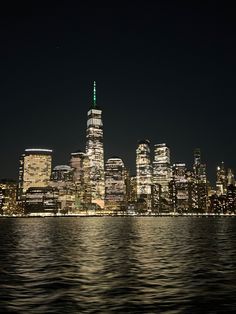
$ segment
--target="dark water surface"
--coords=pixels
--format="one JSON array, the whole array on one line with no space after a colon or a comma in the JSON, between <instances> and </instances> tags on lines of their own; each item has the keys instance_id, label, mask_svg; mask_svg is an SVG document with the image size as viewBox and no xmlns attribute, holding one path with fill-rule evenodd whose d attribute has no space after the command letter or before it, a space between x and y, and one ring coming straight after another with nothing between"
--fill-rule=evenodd
<instances>
[{"instance_id":1,"label":"dark water surface","mask_svg":"<svg viewBox=\"0 0 236 314\"><path fill-rule=\"evenodd\" d=\"M103 218L25 218L0 219L0 313L131 313L236 313L236 218L216 218L158 217L154 218L136 217L105 217Z\"/></svg>"}]
</instances>

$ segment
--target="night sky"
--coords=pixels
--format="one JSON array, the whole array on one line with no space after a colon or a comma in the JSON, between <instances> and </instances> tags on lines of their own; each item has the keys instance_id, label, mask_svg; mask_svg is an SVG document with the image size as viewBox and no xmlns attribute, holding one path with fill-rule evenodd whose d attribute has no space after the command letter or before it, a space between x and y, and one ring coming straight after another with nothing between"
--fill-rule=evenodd
<instances>
[{"instance_id":1,"label":"night sky","mask_svg":"<svg viewBox=\"0 0 236 314\"><path fill-rule=\"evenodd\" d=\"M186 162L190 168L193 158L193 148L201 147L203 161L207 162L209 176L213 180L216 165L222 160L236 171L235 120L235 105L236 101L235 88L236 53L235 44L235 11L223 1L186 1L164 1L111 1L107 2L75 1L43 1L19 2L17 6L12 2L0 9L0 80L1 130L0 177L16 178L18 174L18 161L25 148L36 147L54 149L53 165L68 163L70 152L85 148L86 124L87 112L92 102L93 79L97 82L97 103L103 110L105 159L115 155L121 156L128 167L135 171L135 150L139 139L148 138L152 145L165 142L171 148L171 162Z\"/></svg>"}]
</instances>

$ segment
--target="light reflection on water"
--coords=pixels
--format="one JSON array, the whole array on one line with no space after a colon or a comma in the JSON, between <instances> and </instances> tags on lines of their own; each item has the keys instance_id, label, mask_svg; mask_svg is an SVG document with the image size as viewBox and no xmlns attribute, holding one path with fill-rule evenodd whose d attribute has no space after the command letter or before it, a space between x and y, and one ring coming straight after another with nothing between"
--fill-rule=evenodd
<instances>
[{"instance_id":1,"label":"light reflection on water","mask_svg":"<svg viewBox=\"0 0 236 314\"><path fill-rule=\"evenodd\" d=\"M0 312L11 313L150 313L232 313L236 311L236 218L213 218L163 217L159 218L133 217L101 217L99 218L52 218L0 219Z\"/></svg>"}]
</instances>

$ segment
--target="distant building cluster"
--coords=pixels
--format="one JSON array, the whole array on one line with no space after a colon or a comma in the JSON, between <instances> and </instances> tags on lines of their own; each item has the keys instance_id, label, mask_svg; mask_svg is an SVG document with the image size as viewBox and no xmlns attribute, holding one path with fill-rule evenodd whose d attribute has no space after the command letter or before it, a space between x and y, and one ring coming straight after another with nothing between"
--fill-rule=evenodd
<instances>
[{"instance_id":1,"label":"distant building cluster","mask_svg":"<svg viewBox=\"0 0 236 314\"><path fill-rule=\"evenodd\" d=\"M211 187L207 179L206 164L202 162L200 149L194 149L193 162L191 169L187 168L185 163L171 163L169 147L164 143L154 145L154 149L152 153L150 142L146 139L139 142L136 151L136 174L132 176L125 166L123 160L116 156L110 158L104 163L103 129L102 110L97 106L96 97L96 85L94 81L94 92L93 103L88 112L87 120L86 141L85 151L77 151L71 153L68 165L58 165L52 168L52 150L48 149L34 148L26 149L20 158L19 175L19 181L5 180L0 180L0 214L5 216L18 215L46 215L91 214L95 213L106 214L163 214L170 213L189 214L193 213L236 214L236 189L234 175L232 169L226 169L223 162L216 168L216 183L215 188Z\"/></svg>"}]
</instances>

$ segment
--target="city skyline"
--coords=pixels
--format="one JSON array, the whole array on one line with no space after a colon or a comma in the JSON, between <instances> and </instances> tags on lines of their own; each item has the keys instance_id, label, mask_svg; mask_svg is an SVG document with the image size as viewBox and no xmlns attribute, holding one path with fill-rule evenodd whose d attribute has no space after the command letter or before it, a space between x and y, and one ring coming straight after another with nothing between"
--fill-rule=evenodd
<instances>
[{"instance_id":1,"label":"city skyline","mask_svg":"<svg viewBox=\"0 0 236 314\"><path fill-rule=\"evenodd\" d=\"M213 170L212 165L208 164L207 158L202 158L206 165L206 169L208 180L214 187L217 180L217 169L223 162L227 169L235 169L230 167L226 162L220 159ZM64 158L65 162L59 163L56 162L57 158L56 153L51 147L46 147L44 144L39 147L31 147L29 146L22 150L28 151L36 149L37 150L50 150L52 154L52 167L62 164L69 164L69 161L71 152L67 152L68 159L67 160ZM87 108L88 112L88 117L92 114L90 110L93 109L95 110L95 116L96 114L96 106L99 110L104 109L100 105L97 107L97 96L96 81L95 81L91 84L90 103ZM184 159L176 161L172 159L174 154L169 146L168 149L168 161L172 166L177 163L182 163L186 164L187 169L191 169L195 161L194 153L195 149L202 149L199 147L194 147L192 153L192 160L188 163ZM135 151L140 141L148 141L150 148L150 158L155 162L155 152L156 146L160 146L160 147L168 145L168 143L151 143L148 138L144 139L145 138L137 140L135 149L133 153L135 159ZM125 167L130 171L132 175L136 175L136 163L134 159L134 164L128 164L124 163ZM107 147L105 147L104 151L101 156L105 155L105 161L103 160L103 156L100 162L105 165L105 162L117 154L112 153L107 157L106 151ZM81 141L85 143L79 147L76 151L88 151L88 144L89 136L87 142L84 140ZM2 178L11 179L18 179L18 167L17 172L13 177L7 176L1 176ZM124 153L123 155L118 155L119 158L122 158L122 161L125 161L127 157ZM104 140L102 134L102 142L107 142ZM87 133L89 129L87 125ZM80 139L83 139L82 134ZM89 135L93 137L93 134ZM92 115L89 120L91 120ZM102 121L101 123L103 128ZM104 116L104 110L103 113Z\"/></svg>"},{"instance_id":2,"label":"city skyline","mask_svg":"<svg viewBox=\"0 0 236 314\"><path fill-rule=\"evenodd\" d=\"M236 308L234 272L236 267L236 146L233 139L236 110L236 22L233 4L216 0L198 1L194 0L84 1L26 1L2 1L0 13L0 96L1 118L0 189L0 287L0 313L144 313L234 313Z\"/></svg>"},{"instance_id":3,"label":"city skyline","mask_svg":"<svg viewBox=\"0 0 236 314\"><path fill-rule=\"evenodd\" d=\"M200 148L194 149L192 166L188 167L184 161L171 163L171 152L169 146L165 143L155 144L153 151L149 139L144 139L138 142L136 149L135 175L133 175L119 156L114 156L104 161L103 111L97 102L96 82L93 81L93 99L87 111L86 144L84 149L71 152L69 163L52 166L52 150L43 148L26 148L20 158L19 175L18 183L10 180L1 180L0 203L2 215L15 214L38 215L43 215L98 214L102 213L106 215L115 214L152 214L156 215L163 214L213 214L235 214L236 192L234 170L228 167L222 162L216 167L216 179L212 185L207 176L207 163L203 161Z\"/></svg>"},{"instance_id":4,"label":"city skyline","mask_svg":"<svg viewBox=\"0 0 236 314\"><path fill-rule=\"evenodd\" d=\"M201 147L203 157L208 163L209 176L214 179L215 167L223 160L231 168L236 169L235 156L236 152L230 136L234 124L235 84L235 71L234 20L230 7L222 9L222 4L215 2L202 4L195 2L178 3L171 1L148 2L128 3L124 6L120 3L116 5L97 3L92 6L87 3L64 4L52 1L46 6L42 3L20 4L13 7L5 2L5 9L1 11L1 23L2 47L0 52L1 70L0 100L2 111L2 152L0 156L0 169L1 177L15 177L18 169L18 158L25 147L48 147L54 149L54 164L63 164L68 161L70 152L83 147L85 143L84 116L92 99L91 84L94 79L98 82L98 95L99 103L103 109L105 125L104 130L105 160L114 155L119 155L134 173L136 146L139 140L147 138L153 145L157 143L167 143L171 150L172 162L185 161L188 165L192 165L192 153L195 147Z\"/></svg>"}]
</instances>

